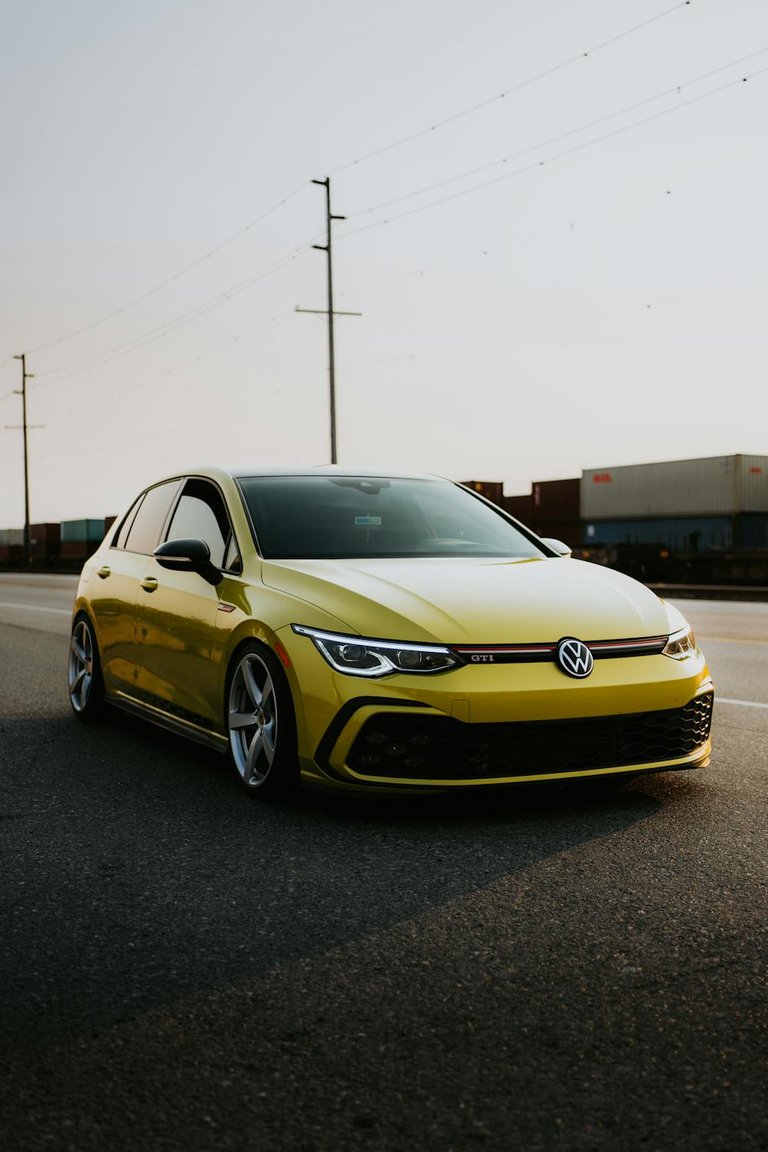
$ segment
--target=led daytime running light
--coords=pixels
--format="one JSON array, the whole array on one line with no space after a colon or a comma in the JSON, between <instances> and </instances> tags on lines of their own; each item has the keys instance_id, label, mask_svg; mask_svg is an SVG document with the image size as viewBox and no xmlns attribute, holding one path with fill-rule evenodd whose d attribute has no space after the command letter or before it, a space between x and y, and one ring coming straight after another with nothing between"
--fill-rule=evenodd
<instances>
[{"instance_id":1,"label":"led daytime running light","mask_svg":"<svg viewBox=\"0 0 768 1152\"><path fill-rule=\"evenodd\" d=\"M664 655L677 660L683 660L696 653L697 647L694 632L690 626L686 626L670 635L663 651Z\"/></svg>"},{"instance_id":2,"label":"led daytime running light","mask_svg":"<svg viewBox=\"0 0 768 1152\"><path fill-rule=\"evenodd\" d=\"M342 673L370 678L375 678L398 673L429 674L444 672L464 662L445 646L370 639L363 637L332 633L294 624L293 631L310 638L331 667Z\"/></svg>"}]
</instances>

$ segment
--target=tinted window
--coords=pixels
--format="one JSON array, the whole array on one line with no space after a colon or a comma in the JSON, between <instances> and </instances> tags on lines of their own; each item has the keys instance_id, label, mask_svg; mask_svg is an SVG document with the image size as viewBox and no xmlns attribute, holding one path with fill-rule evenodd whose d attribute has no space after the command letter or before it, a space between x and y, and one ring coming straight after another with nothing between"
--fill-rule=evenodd
<instances>
[{"instance_id":1,"label":"tinted window","mask_svg":"<svg viewBox=\"0 0 768 1152\"><path fill-rule=\"evenodd\" d=\"M133 505L121 524L113 541L113 547L121 548L125 547L127 537L131 527L137 510L141 502L142 498L138 498Z\"/></svg>"},{"instance_id":2,"label":"tinted window","mask_svg":"<svg viewBox=\"0 0 768 1152\"><path fill-rule=\"evenodd\" d=\"M176 480L153 487L146 492L127 535L125 548L130 551L151 554L158 543L173 499L181 482Z\"/></svg>"},{"instance_id":3,"label":"tinted window","mask_svg":"<svg viewBox=\"0 0 768 1152\"><path fill-rule=\"evenodd\" d=\"M226 571L242 572L242 562L236 540L233 532L232 534L225 555L224 562L222 566Z\"/></svg>"},{"instance_id":4,"label":"tinted window","mask_svg":"<svg viewBox=\"0 0 768 1152\"><path fill-rule=\"evenodd\" d=\"M517 557L542 557L543 551L508 519L469 493L445 480L320 476L242 477L240 481L262 555L267 558L397 557L475 555Z\"/></svg>"},{"instance_id":5,"label":"tinted window","mask_svg":"<svg viewBox=\"0 0 768 1152\"><path fill-rule=\"evenodd\" d=\"M167 535L167 540L182 539L199 539L208 544L212 563L219 568L237 566L237 549L233 545L234 539L222 496L213 484L197 479L192 479L187 482L174 512Z\"/></svg>"}]
</instances>

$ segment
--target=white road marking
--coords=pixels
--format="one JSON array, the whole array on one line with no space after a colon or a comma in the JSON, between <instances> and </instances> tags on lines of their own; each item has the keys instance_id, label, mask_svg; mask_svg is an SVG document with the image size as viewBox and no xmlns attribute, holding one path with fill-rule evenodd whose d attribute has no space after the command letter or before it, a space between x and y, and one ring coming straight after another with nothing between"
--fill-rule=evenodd
<instances>
[{"instance_id":1,"label":"white road marking","mask_svg":"<svg viewBox=\"0 0 768 1152\"><path fill-rule=\"evenodd\" d=\"M0 602L0 609L22 610L60 615L71 616L71 611L67 609L61 609L28 604L9 602ZM716 703L721 704L728 704L763 709L768 709L768 703L716 696Z\"/></svg>"},{"instance_id":2,"label":"white road marking","mask_svg":"<svg viewBox=\"0 0 768 1152\"><path fill-rule=\"evenodd\" d=\"M732 704L737 705L758 708L768 708L768 703L764 703L716 696L716 703Z\"/></svg>"},{"instance_id":3,"label":"white road marking","mask_svg":"<svg viewBox=\"0 0 768 1152\"><path fill-rule=\"evenodd\" d=\"M697 639L701 641L705 644L712 643L722 643L751 644L764 645L768 644L768 640L759 638L734 637L709 636L701 634L696 631Z\"/></svg>"},{"instance_id":4,"label":"white road marking","mask_svg":"<svg viewBox=\"0 0 768 1152\"><path fill-rule=\"evenodd\" d=\"M67 609L60 609L27 604L0 602L0 608L18 610L23 610L56 614L62 614L67 616L71 616L71 611Z\"/></svg>"}]
</instances>

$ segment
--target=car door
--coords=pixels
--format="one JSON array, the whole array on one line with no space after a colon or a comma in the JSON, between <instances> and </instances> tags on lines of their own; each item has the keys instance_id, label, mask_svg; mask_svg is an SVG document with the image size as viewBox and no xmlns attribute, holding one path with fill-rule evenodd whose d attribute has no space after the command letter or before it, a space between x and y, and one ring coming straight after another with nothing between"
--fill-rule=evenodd
<instances>
[{"instance_id":1,"label":"car door","mask_svg":"<svg viewBox=\"0 0 768 1152\"><path fill-rule=\"evenodd\" d=\"M167 712L180 720L208 730L221 727L223 691L217 639L218 590L197 573L168 570L152 558L148 558L139 585L137 603L137 637L140 691L146 702ZM186 539L204 540L210 550L212 563L220 569L233 562L232 529L223 498L215 485L205 479L193 477L186 480L171 515L163 540Z\"/></svg>"},{"instance_id":2,"label":"car door","mask_svg":"<svg viewBox=\"0 0 768 1152\"><path fill-rule=\"evenodd\" d=\"M138 677L136 658L136 606L140 581L145 573L147 558L158 542L181 482L177 480L154 486L140 495L116 530L107 549L95 569L94 587L89 599L98 637L102 667L107 691L120 695L135 696Z\"/></svg>"}]
</instances>

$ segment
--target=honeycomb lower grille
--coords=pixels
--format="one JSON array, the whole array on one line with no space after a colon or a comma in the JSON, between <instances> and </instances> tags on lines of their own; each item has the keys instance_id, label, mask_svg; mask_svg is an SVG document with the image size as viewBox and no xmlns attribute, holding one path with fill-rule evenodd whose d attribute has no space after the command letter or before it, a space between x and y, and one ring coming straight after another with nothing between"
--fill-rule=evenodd
<instances>
[{"instance_id":1,"label":"honeycomb lower grille","mask_svg":"<svg viewBox=\"0 0 768 1152\"><path fill-rule=\"evenodd\" d=\"M711 724L713 693L699 696L680 709L558 721L469 724L450 718L385 712L368 719L355 741L346 763L359 775L430 779L484 779L513 776L538 776L563 772L587 771L678 760L690 755L707 742Z\"/></svg>"}]
</instances>

